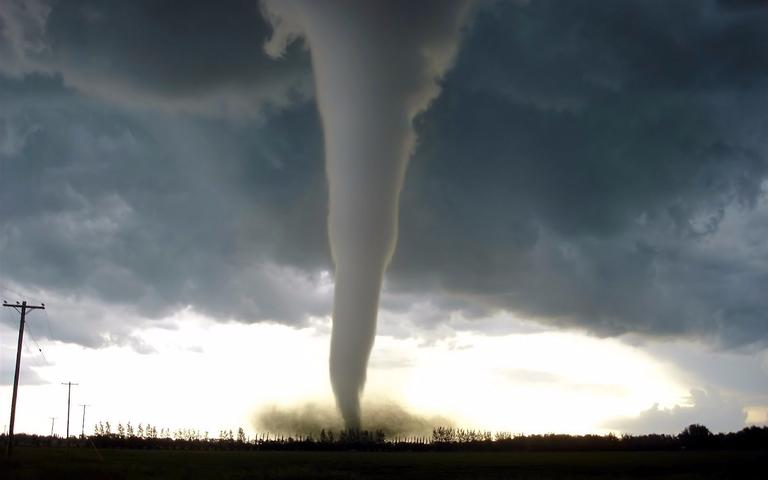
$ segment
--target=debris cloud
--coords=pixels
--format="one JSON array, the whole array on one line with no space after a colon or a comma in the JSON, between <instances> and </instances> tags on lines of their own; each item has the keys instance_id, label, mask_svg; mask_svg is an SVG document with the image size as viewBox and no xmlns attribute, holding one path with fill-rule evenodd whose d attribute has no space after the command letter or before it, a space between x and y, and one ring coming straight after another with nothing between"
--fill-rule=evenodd
<instances>
[{"instance_id":1,"label":"debris cloud","mask_svg":"<svg viewBox=\"0 0 768 480\"><path fill-rule=\"evenodd\" d=\"M322 430L329 432L337 432L345 428L344 421L330 404L307 403L289 407L274 405L268 406L255 413L252 425L256 431L280 435L295 436L309 435L318 438ZM424 416L413 413L396 403L385 402L366 404L362 418L367 429L371 431L382 431L388 438L431 435L432 429L441 426L450 426L454 423L442 416Z\"/></svg>"}]
</instances>

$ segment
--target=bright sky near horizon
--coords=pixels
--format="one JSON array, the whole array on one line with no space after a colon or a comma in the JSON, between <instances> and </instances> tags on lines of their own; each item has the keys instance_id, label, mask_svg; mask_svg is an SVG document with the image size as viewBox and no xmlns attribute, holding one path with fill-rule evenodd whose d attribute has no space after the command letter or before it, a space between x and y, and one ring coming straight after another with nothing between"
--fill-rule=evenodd
<instances>
[{"instance_id":1,"label":"bright sky near horizon","mask_svg":"<svg viewBox=\"0 0 768 480\"><path fill-rule=\"evenodd\" d=\"M372 358L365 398L367 403L396 403L417 416L449 418L456 426L519 433L549 433L666 432L675 433L691 422L709 422L713 429L735 430L748 423L763 423L768 409L763 405L748 405L748 395L716 386L717 378L706 378L707 372L682 370L665 354L615 339L600 339L573 332L561 332L511 318L521 329L519 333L492 336L470 331L457 331L443 338L427 339L378 336ZM327 365L330 318L315 318L307 328L296 329L275 324L222 324L185 309L162 321L159 327L135 331L134 338L141 343L143 354L128 346L91 349L59 342L38 341L45 355L36 352L36 345L28 333L23 354L24 366L16 431L45 434L50 432L50 417L56 417L55 432L64 435L67 387L59 384L70 380L80 384L72 389L71 433L81 431L81 404L87 404L86 429L90 434L96 421L137 425L149 423L166 429L193 428L217 437L219 430L244 427L250 435L264 431L255 420L260 412L271 406L298 407L308 403L332 405ZM742 363L692 344L685 346L732 375L745 375ZM2 340L2 373L9 377L15 334L6 312L0 336ZM8 413L10 401L9 378L3 378L5 386L0 389L0 412ZM39 335L47 328L43 314L31 314L30 329ZM707 388L710 404L693 404L689 390ZM61 328L51 308L51 329ZM661 418L654 418L653 405L661 407ZM645 416L643 426L632 419Z\"/></svg>"}]
</instances>

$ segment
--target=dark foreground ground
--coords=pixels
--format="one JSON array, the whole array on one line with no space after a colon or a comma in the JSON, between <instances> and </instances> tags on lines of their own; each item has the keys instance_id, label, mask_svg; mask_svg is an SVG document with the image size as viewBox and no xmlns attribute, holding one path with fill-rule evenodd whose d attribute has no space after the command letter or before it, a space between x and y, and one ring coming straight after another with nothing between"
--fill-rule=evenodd
<instances>
[{"instance_id":1,"label":"dark foreground ground","mask_svg":"<svg viewBox=\"0 0 768 480\"><path fill-rule=\"evenodd\" d=\"M260 452L101 450L98 455L93 449L16 448L12 458L0 459L0 478L4 480L27 479L299 479L307 478L340 479L372 478L377 479L649 479L732 479L768 478L768 452L520 452L514 453L410 452Z\"/></svg>"}]
</instances>

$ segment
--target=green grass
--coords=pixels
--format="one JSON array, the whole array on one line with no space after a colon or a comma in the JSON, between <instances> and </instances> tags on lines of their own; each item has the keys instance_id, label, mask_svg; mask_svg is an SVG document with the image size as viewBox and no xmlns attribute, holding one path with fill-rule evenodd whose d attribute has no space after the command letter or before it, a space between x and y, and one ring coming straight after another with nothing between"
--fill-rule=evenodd
<instances>
[{"instance_id":1,"label":"green grass","mask_svg":"<svg viewBox=\"0 0 768 480\"><path fill-rule=\"evenodd\" d=\"M0 479L28 479L273 479L277 480L313 478L328 479L515 479L641 479L660 478L669 480L735 478L763 478L768 454L751 452L585 452L563 453L476 453L440 452L417 453L387 452L257 452L101 450L102 461L92 449L17 448L12 458L0 460Z\"/></svg>"}]
</instances>

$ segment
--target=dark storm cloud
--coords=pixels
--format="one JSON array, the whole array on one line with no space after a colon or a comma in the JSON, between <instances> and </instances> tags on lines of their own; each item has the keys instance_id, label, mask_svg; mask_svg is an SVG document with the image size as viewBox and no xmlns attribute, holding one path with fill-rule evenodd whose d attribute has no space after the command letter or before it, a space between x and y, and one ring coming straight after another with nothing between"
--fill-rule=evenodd
<instances>
[{"instance_id":1,"label":"dark storm cloud","mask_svg":"<svg viewBox=\"0 0 768 480\"><path fill-rule=\"evenodd\" d=\"M494 309L502 307L564 325L578 325L603 335L634 331L655 334L684 334L712 336L729 345L765 340L768 333L765 301L758 292L767 285L768 276L753 263L766 258L765 243L753 240L747 247L740 231L723 231L724 218L751 211L749 227L760 240L767 237L759 208L767 172L764 116L768 83L768 34L762 26L768 13L732 11L709 2L532 2L524 6L504 2L478 18L454 71L446 79L443 94L421 121L421 145L406 181L399 248L392 273L392 288L415 288L430 280L437 290Z\"/></svg>"},{"instance_id":2,"label":"dark storm cloud","mask_svg":"<svg viewBox=\"0 0 768 480\"><path fill-rule=\"evenodd\" d=\"M0 21L8 27L0 29L6 48L0 48L1 70L21 73L33 71L61 74L67 84L85 92L130 105L136 103L185 111L230 115L255 114L265 104L286 105L294 98L308 95L311 83L308 56L296 46L278 62L266 55L261 48L271 31L261 14L258 2L243 0L228 0L216 3L188 1L134 2L83 0L69 1L33 1L9 0L8 5L0 10Z\"/></svg>"},{"instance_id":3,"label":"dark storm cloud","mask_svg":"<svg viewBox=\"0 0 768 480\"><path fill-rule=\"evenodd\" d=\"M413 320L430 327L458 310L470 319L498 310L608 336L625 332L704 337L725 347L767 342L768 206L765 199L768 93L768 11L756 2L712 1L533 2L499 2L479 12L433 106L416 121L419 139L402 194L400 237L382 305L396 312L412 311L408 298L431 304L430 315ZM267 58L260 47L269 32L253 2L219 4L156 2L55 2L47 8L16 9L17 0L0 7L0 193L2 277L13 288L43 289L64 302L84 298L125 309L117 321L106 310L98 315L98 330L127 338L139 316L161 316L186 305L223 319L298 323L308 314L328 314L330 299L320 272L330 267L325 224L327 198L322 162L322 139L315 106L307 99L308 55L295 44L280 61ZM96 333L72 340L97 345L102 337Z\"/></svg>"},{"instance_id":4,"label":"dark storm cloud","mask_svg":"<svg viewBox=\"0 0 768 480\"><path fill-rule=\"evenodd\" d=\"M2 176L0 211L2 218L2 275L6 284L37 287L59 300L58 317L62 306L82 296L137 310L142 316L159 317L187 305L217 317L250 321L274 319L296 325L308 314L325 314L331 298L315 289L322 283L318 271L327 267L323 225L324 195L321 163L313 156L321 141L312 104L273 114L268 127L255 122L235 126L223 121L170 118L162 114L130 114L117 112L63 87L58 80L29 77L23 80L2 79L3 105L0 121ZM88 338L62 336L86 344L100 344L101 334L128 335L131 329L121 322L137 318L129 312L102 312L96 306L66 313L77 326L85 321L101 328L81 330ZM292 142L291 131L306 131L302 142ZM317 222L312 234L302 231Z\"/></svg>"}]
</instances>

